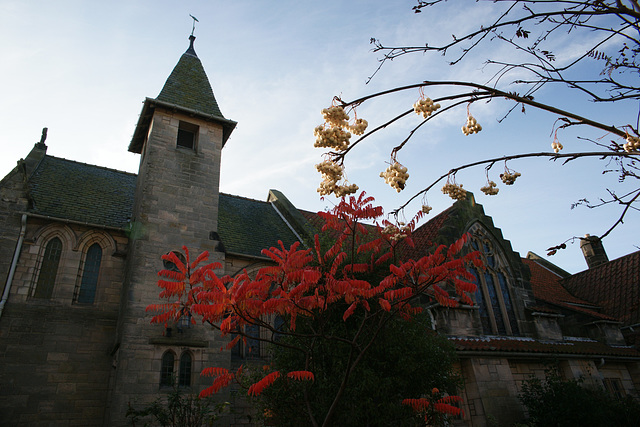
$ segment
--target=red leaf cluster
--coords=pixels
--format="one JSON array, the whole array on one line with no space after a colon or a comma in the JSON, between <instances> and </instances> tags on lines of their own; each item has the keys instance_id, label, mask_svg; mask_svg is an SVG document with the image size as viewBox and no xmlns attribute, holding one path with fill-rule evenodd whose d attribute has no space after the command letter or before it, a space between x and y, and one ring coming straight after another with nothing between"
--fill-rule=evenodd
<instances>
[{"instance_id":1,"label":"red leaf cluster","mask_svg":"<svg viewBox=\"0 0 640 427\"><path fill-rule=\"evenodd\" d=\"M443 246L417 260L399 260L396 249L401 245L412 245L411 235L419 215L408 224L389 228L390 222L384 222L386 229L378 225L365 225L362 221L374 221L382 216L382 208L373 206L373 199L362 194L345 198L330 211L317 214L326 221L322 231L331 241L328 248L323 248L323 240L316 234L313 247L305 250L297 241L287 249L282 242L261 252L274 263L262 268L253 276L245 271L232 277L217 275L220 264L206 264L209 254L204 252L191 262L187 248L183 247L186 263L172 252L161 258L174 264L179 271L163 270L159 272L160 296L166 303L149 305L146 310L154 313L153 323L167 324L185 315L193 315L219 329L223 335L234 334L234 338L226 348L230 349L246 338L244 327L252 324L271 332L270 337L283 333L295 334L297 317L320 318L340 306L345 321L358 312L370 317L398 315L409 319L422 309L415 305L420 295L427 295L444 306L454 306L461 302L471 304L470 294L476 291L473 278L466 269L470 263L479 264L477 252L460 255L469 237L465 236L449 246ZM203 375L214 377L213 384L202 393L215 393L232 382L236 375L216 368L203 371ZM281 373L274 371L249 388L249 395L258 395L279 377ZM295 380L314 380L313 373L306 369L288 373L286 377ZM284 328L276 330L272 321L275 315L285 320ZM274 341L261 335L252 339ZM395 233L391 239L389 229Z\"/></svg>"}]
</instances>

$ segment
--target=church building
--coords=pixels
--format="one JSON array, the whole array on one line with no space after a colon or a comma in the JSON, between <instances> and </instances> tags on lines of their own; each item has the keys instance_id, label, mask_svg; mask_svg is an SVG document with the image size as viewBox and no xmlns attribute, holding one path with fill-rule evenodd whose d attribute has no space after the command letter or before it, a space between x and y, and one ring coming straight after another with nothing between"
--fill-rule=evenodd
<instances>
[{"instance_id":1,"label":"church building","mask_svg":"<svg viewBox=\"0 0 640 427\"><path fill-rule=\"evenodd\" d=\"M237 124L223 115L194 46L194 36L156 98L146 98L128 150L140 155L139 172L133 174L47 155L46 128L41 139L0 184L0 426L125 426L128 404L148 404L176 386L199 392L212 381L199 375L203 367L232 365L249 354L261 354L262 348L241 348L233 352L219 351L229 341L204 325L191 326L189 318L168 329L152 324L144 308L158 302L157 272L163 268L162 255L186 246L195 253L209 250L211 260L223 264L223 274L233 275L242 270L254 271L270 262L260 251L278 243L311 242L317 215L297 208L279 191L271 189L264 202L219 192L221 152ZM463 415L455 425L485 426L489 416L506 426L525 416L518 399L521 383L531 375L543 376L546 362L556 361L567 378L582 377L619 395L634 394L640 389L640 354L633 344L633 328L639 314L637 304L623 313L598 300L587 290L594 285L600 298L611 279L637 297L640 284L640 251L622 261L601 259L592 267L606 273L575 277L531 253L523 260L471 194L414 231L415 248L406 248L405 257L421 256L438 244L449 244L468 231L472 236L469 249L479 251L487 267L485 271L472 271L478 284L474 305L454 309L430 305L435 330L448 336L459 354L459 368L465 379ZM237 410L223 421L228 425L252 425L245 412ZM603 250L596 240L584 253Z\"/></svg>"}]
</instances>

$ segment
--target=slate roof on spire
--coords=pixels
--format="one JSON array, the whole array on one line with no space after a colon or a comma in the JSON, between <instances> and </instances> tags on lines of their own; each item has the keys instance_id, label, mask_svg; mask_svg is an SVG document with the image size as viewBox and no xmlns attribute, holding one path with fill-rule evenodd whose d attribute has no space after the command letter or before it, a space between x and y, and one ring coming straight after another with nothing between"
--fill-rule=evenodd
<instances>
[{"instance_id":1,"label":"slate roof on spire","mask_svg":"<svg viewBox=\"0 0 640 427\"><path fill-rule=\"evenodd\" d=\"M236 125L235 121L224 118L221 112L208 79L201 62L197 56L193 45L195 37L191 34L189 47L182 56L166 81L160 93L156 99L146 98L128 150L140 154L148 133L149 128L156 106L198 117L221 124L223 128L223 147Z\"/></svg>"},{"instance_id":2,"label":"slate roof on spire","mask_svg":"<svg viewBox=\"0 0 640 427\"><path fill-rule=\"evenodd\" d=\"M190 46L181 57L179 61L166 81L162 90L156 99L168 103L191 110L197 111L205 114L224 118L219 108L209 81L201 62L197 56L193 44L195 37L190 35Z\"/></svg>"}]
</instances>

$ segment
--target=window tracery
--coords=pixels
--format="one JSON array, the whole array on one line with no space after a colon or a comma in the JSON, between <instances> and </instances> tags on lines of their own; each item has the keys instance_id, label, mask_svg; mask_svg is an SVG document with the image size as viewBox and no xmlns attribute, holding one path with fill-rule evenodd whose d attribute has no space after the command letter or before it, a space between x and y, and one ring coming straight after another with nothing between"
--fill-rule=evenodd
<instances>
[{"instance_id":1,"label":"window tracery","mask_svg":"<svg viewBox=\"0 0 640 427\"><path fill-rule=\"evenodd\" d=\"M485 230L478 224L474 224L470 229L472 249L478 251L485 267L485 271L480 271L474 268L470 271L474 275L477 288L475 299L478 306L483 334L512 335L519 335L519 328L510 290L510 279L512 275L509 267L499 247Z\"/></svg>"}]
</instances>

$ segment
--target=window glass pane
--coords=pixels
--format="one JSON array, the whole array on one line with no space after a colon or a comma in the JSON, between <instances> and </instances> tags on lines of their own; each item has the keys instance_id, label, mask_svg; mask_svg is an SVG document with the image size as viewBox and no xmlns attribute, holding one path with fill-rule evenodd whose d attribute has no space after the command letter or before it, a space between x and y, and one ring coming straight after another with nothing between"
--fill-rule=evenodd
<instances>
[{"instance_id":1,"label":"window glass pane","mask_svg":"<svg viewBox=\"0 0 640 427\"><path fill-rule=\"evenodd\" d=\"M170 351L168 351L163 354L162 359L161 367L160 386L166 386L170 387L174 385L172 382L174 371L174 367L175 355Z\"/></svg>"},{"instance_id":2,"label":"window glass pane","mask_svg":"<svg viewBox=\"0 0 640 427\"><path fill-rule=\"evenodd\" d=\"M478 273L475 269L471 269L471 273L473 274L474 278L474 283L477 287L475 294L476 304L478 305L481 323L482 325L483 333L487 334L491 334L492 330L486 303L483 297L482 288L479 279Z\"/></svg>"},{"instance_id":3,"label":"window glass pane","mask_svg":"<svg viewBox=\"0 0 640 427\"><path fill-rule=\"evenodd\" d=\"M245 355L248 357L260 357L260 343L257 339L253 339L249 337L259 337L259 333L260 331L258 326L254 325L245 325L245 332L247 335L246 344L247 342L247 347Z\"/></svg>"},{"instance_id":4,"label":"window glass pane","mask_svg":"<svg viewBox=\"0 0 640 427\"><path fill-rule=\"evenodd\" d=\"M181 355L180 359L179 374L179 381L178 385L181 387L187 387L191 386L191 380L192 358L190 353L186 352Z\"/></svg>"},{"instance_id":5,"label":"window glass pane","mask_svg":"<svg viewBox=\"0 0 640 427\"><path fill-rule=\"evenodd\" d=\"M503 298L505 305L505 309L507 313L509 322L514 335L519 335L519 331L516 318L514 309L510 299L510 295L509 294L505 276L499 271L497 274Z\"/></svg>"},{"instance_id":6,"label":"window glass pane","mask_svg":"<svg viewBox=\"0 0 640 427\"><path fill-rule=\"evenodd\" d=\"M84 268L80 289L77 298L77 302L80 303L92 304L94 302L102 256L102 248L96 243L89 248L85 257Z\"/></svg>"},{"instance_id":7,"label":"window glass pane","mask_svg":"<svg viewBox=\"0 0 640 427\"><path fill-rule=\"evenodd\" d=\"M34 296L38 298L51 298L62 250L62 244L60 239L56 237L49 241L45 249L35 291Z\"/></svg>"},{"instance_id":8,"label":"window glass pane","mask_svg":"<svg viewBox=\"0 0 640 427\"><path fill-rule=\"evenodd\" d=\"M495 268L495 260L491 246L486 242L483 242L483 249L486 257L487 263L488 266L493 268L494 266Z\"/></svg>"},{"instance_id":9,"label":"window glass pane","mask_svg":"<svg viewBox=\"0 0 640 427\"><path fill-rule=\"evenodd\" d=\"M491 304L495 320L496 321L497 331L499 335L506 335L506 329L499 302L494 283L493 275L488 272L485 272L484 275Z\"/></svg>"}]
</instances>

